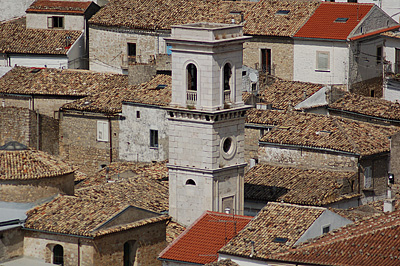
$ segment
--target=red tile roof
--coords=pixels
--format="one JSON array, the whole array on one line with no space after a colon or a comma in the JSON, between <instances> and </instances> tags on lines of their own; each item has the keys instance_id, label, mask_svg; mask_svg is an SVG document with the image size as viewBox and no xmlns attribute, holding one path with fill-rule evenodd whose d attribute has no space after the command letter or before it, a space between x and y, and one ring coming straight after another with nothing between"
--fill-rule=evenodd
<instances>
[{"instance_id":1,"label":"red tile roof","mask_svg":"<svg viewBox=\"0 0 400 266\"><path fill-rule=\"evenodd\" d=\"M46 12L46 13L50 12L65 13L84 14L84 13L90 5L93 2L89 1L60 1L42 0L38 0L33 3L30 6L26 11L27 13L32 12Z\"/></svg>"},{"instance_id":2,"label":"red tile roof","mask_svg":"<svg viewBox=\"0 0 400 266\"><path fill-rule=\"evenodd\" d=\"M389 28L382 29L365 34L359 35L349 39L352 40L356 40L361 39L367 37L368 37L379 34L398 29L400 28L400 25L396 25ZM391 35L387 35L385 36L389 36Z\"/></svg>"},{"instance_id":3,"label":"red tile roof","mask_svg":"<svg viewBox=\"0 0 400 266\"><path fill-rule=\"evenodd\" d=\"M216 261L218 257L217 252L222 247L233 237L249 223L252 217L246 216L239 216L215 212L207 211L183 233L164 250L160 255L160 259L165 260L183 261L193 263L204 264Z\"/></svg>"},{"instance_id":4,"label":"red tile roof","mask_svg":"<svg viewBox=\"0 0 400 266\"><path fill-rule=\"evenodd\" d=\"M400 265L400 239L399 235L400 225L400 212L399 211L388 214L360 221L324 235L316 239L303 244L282 255L279 255L273 258L287 262L290 261L302 264L323 265L345 265L349 266L380 265L390 266Z\"/></svg>"},{"instance_id":5,"label":"red tile roof","mask_svg":"<svg viewBox=\"0 0 400 266\"><path fill-rule=\"evenodd\" d=\"M295 37L329 39L346 40L349 35L371 9L375 4L364 4L342 3L322 2L315 12L305 24L295 35ZM334 22L338 18L348 18L347 22Z\"/></svg>"}]
</instances>

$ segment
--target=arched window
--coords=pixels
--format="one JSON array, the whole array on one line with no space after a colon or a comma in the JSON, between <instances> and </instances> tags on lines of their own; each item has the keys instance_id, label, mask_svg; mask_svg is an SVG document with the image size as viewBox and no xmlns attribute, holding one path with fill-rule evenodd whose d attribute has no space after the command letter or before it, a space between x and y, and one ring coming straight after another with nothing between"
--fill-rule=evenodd
<instances>
[{"instance_id":1,"label":"arched window","mask_svg":"<svg viewBox=\"0 0 400 266\"><path fill-rule=\"evenodd\" d=\"M124 266L133 266L135 261L136 256L136 252L137 248L136 241L132 240L125 242L124 246L123 247L124 250L123 263Z\"/></svg>"},{"instance_id":2,"label":"arched window","mask_svg":"<svg viewBox=\"0 0 400 266\"><path fill-rule=\"evenodd\" d=\"M191 63L192 64L188 64L187 69L187 90L196 91L197 91L197 69L195 65Z\"/></svg>"},{"instance_id":3,"label":"arched window","mask_svg":"<svg viewBox=\"0 0 400 266\"><path fill-rule=\"evenodd\" d=\"M232 74L231 65L228 63L224 65L223 71L224 75L223 80L224 91L226 91L230 90L230 81Z\"/></svg>"},{"instance_id":4,"label":"arched window","mask_svg":"<svg viewBox=\"0 0 400 266\"><path fill-rule=\"evenodd\" d=\"M189 178L186 182L186 185L191 185L195 186L196 184L194 180L190 179Z\"/></svg>"},{"instance_id":5,"label":"arched window","mask_svg":"<svg viewBox=\"0 0 400 266\"><path fill-rule=\"evenodd\" d=\"M63 254L64 256L63 247L60 245L55 245L53 249L53 264L60 265L64 265L64 261Z\"/></svg>"}]
</instances>

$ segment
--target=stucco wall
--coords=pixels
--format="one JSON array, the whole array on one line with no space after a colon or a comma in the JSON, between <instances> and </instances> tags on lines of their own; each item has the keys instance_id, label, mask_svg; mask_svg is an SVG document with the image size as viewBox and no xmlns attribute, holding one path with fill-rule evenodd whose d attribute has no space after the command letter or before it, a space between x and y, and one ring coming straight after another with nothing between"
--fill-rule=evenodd
<instances>
[{"instance_id":1,"label":"stucco wall","mask_svg":"<svg viewBox=\"0 0 400 266\"><path fill-rule=\"evenodd\" d=\"M5 261L9 259L23 255L23 244L24 234L20 227L1 231L0 236L1 234L0 243L0 261Z\"/></svg>"},{"instance_id":2,"label":"stucco wall","mask_svg":"<svg viewBox=\"0 0 400 266\"><path fill-rule=\"evenodd\" d=\"M85 26L84 16L82 15L76 15L54 14L32 13L27 13L26 16L26 26L27 28L38 29L48 29L48 23L47 19L54 16L59 17L63 17L64 19L64 25L63 30L84 30ZM57 30L57 28L53 29Z\"/></svg>"},{"instance_id":3,"label":"stucco wall","mask_svg":"<svg viewBox=\"0 0 400 266\"><path fill-rule=\"evenodd\" d=\"M167 111L156 106L143 106L131 104L123 104L122 111L122 115L124 119L120 121L119 156L121 160L146 162L157 161L162 161L168 159L169 148L168 137L168 122L166 118ZM158 147L150 147L150 130L158 130ZM140 117L138 118L138 113Z\"/></svg>"},{"instance_id":4,"label":"stucco wall","mask_svg":"<svg viewBox=\"0 0 400 266\"><path fill-rule=\"evenodd\" d=\"M0 12L0 21L8 20L14 18L19 17L25 15L25 10L35 1L33 0L21 0L17 1L13 0L0 0L0 5L2 10L5 11L6 9L6 12Z\"/></svg>"},{"instance_id":5,"label":"stucco wall","mask_svg":"<svg viewBox=\"0 0 400 266\"><path fill-rule=\"evenodd\" d=\"M298 81L309 82L323 84L347 84L348 79L347 74L349 67L349 53L346 42L319 41L311 40L313 41L298 40L294 40L294 75L293 80ZM329 52L329 70L325 71L317 70L317 52Z\"/></svg>"}]
</instances>

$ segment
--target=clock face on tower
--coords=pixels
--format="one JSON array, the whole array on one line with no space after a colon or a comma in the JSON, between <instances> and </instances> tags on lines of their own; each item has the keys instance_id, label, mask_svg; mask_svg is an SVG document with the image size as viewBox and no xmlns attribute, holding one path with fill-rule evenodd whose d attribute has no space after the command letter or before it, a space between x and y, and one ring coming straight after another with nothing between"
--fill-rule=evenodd
<instances>
[{"instance_id":1,"label":"clock face on tower","mask_svg":"<svg viewBox=\"0 0 400 266\"><path fill-rule=\"evenodd\" d=\"M236 138L233 136L228 136L230 137L225 137L221 139L220 148L221 153L224 159L228 160L233 158L236 153L236 146L237 148L236 142Z\"/></svg>"}]
</instances>

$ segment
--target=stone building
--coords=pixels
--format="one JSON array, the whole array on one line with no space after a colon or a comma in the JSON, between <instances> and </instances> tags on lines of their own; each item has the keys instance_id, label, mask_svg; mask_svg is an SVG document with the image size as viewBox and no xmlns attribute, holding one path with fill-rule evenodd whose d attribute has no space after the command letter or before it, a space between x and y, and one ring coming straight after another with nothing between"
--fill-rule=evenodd
<instances>
[{"instance_id":1,"label":"stone building","mask_svg":"<svg viewBox=\"0 0 400 266\"><path fill-rule=\"evenodd\" d=\"M243 105L242 96L242 56L243 42L249 38L244 36L240 25L233 25L206 23L196 23L172 27L172 37L166 40L172 44L172 96L170 105L167 107L169 123L169 178L170 182L169 205L170 214L179 222L186 225L190 224L206 210L217 211L221 212L225 210L231 213L239 214L243 213L243 194L244 160L244 123L245 111L249 108Z\"/></svg>"}]
</instances>

